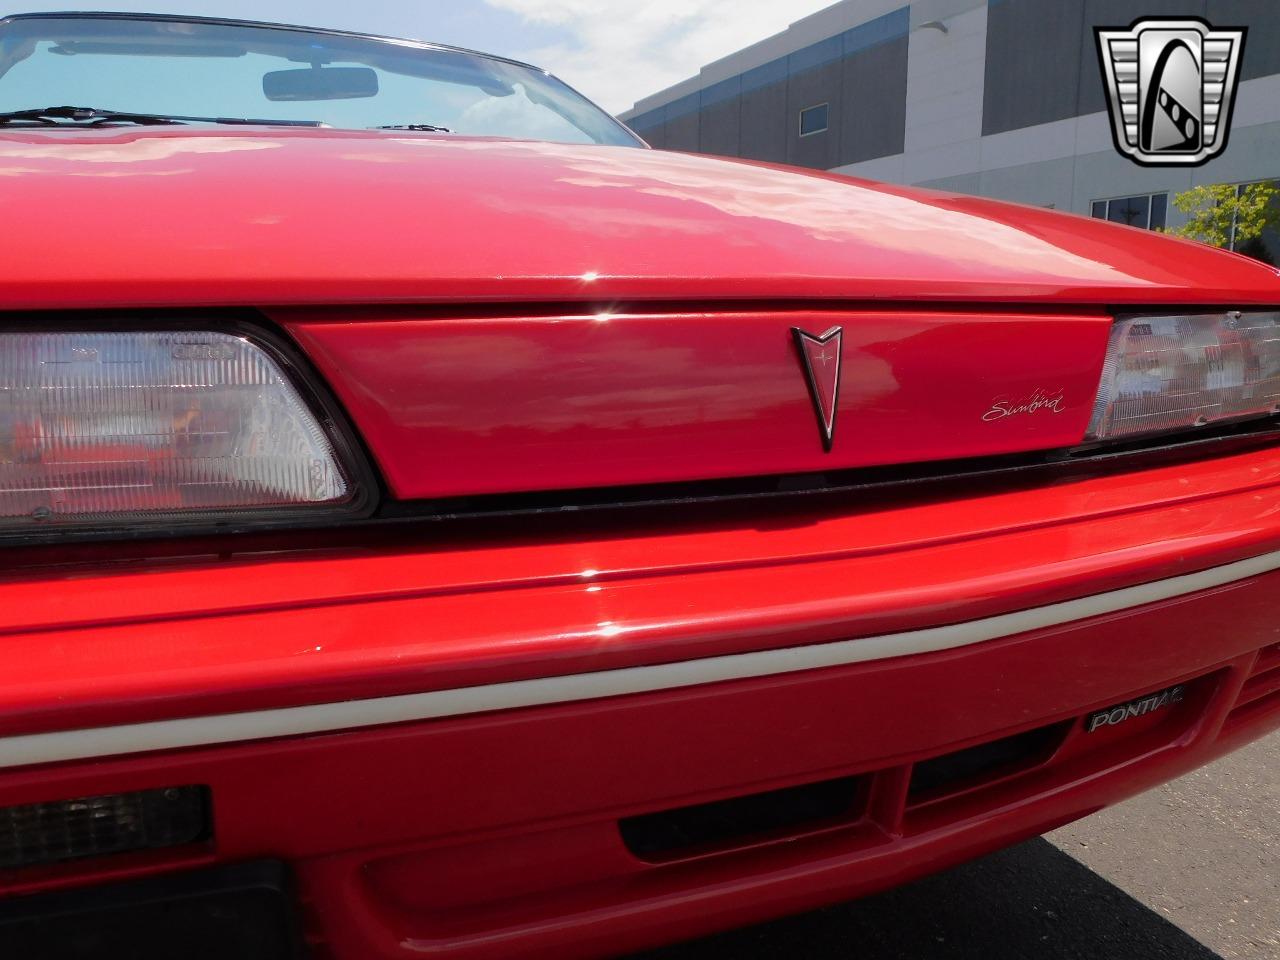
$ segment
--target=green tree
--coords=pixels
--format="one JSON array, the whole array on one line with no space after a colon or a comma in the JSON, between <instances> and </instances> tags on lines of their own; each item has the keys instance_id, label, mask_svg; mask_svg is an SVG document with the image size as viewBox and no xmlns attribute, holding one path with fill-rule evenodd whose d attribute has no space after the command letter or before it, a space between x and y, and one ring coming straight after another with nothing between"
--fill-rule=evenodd
<instances>
[{"instance_id":1,"label":"green tree","mask_svg":"<svg viewBox=\"0 0 1280 960\"><path fill-rule=\"evenodd\" d=\"M1185 225L1166 231L1172 234L1224 248L1251 250L1262 246L1258 241L1266 230L1280 224L1280 190L1274 182L1265 182L1242 186L1227 184L1203 185L1174 196L1173 205L1188 218Z\"/></svg>"}]
</instances>

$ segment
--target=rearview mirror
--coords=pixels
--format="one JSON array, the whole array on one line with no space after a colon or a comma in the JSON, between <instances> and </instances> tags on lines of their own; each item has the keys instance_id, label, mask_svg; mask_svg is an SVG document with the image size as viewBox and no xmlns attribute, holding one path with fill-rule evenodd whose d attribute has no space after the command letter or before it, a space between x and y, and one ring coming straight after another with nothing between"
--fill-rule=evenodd
<instances>
[{"instance_id":1,"label":"rearview mirror","mask_svg":"<svg viewBox=\"0 0 1280 960\"><path fill-rule=\"evenodd\" d=\"M318 101L371 98L379 93L379 79L376 70L364 67L315 67L308 69L299 69L269 72L263 78L263 92L267 99L274 102Z\"/></svg>"}]
</instances>

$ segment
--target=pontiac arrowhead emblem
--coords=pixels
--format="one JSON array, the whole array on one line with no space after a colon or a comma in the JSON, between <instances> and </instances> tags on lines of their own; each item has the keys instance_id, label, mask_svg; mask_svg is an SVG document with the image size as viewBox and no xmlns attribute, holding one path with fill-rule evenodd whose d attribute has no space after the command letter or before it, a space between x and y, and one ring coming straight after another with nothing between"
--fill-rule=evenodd
<instances>
[{"instance_id":1,"label":"pontiac arrowhead emblem","mask_svg":"<svg viewBox=\"0 0 1280 960\"><path fill-rule=\"evenodd\" d=\"M834 327L819 335L814 335L797 328L791 330L806 374L809 390L817 417L825 451L830 452L833 446L837 412L842 360L842 327Z\"/></svg>"}]
</instances>

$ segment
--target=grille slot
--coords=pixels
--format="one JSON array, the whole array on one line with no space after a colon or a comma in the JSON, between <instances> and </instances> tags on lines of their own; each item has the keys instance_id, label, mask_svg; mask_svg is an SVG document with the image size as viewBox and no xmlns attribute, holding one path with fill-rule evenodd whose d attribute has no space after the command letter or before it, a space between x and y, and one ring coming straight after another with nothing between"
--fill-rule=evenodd
<instances>
[{"instance_id":1,"label":"grille slot","mask_svg":"<svg viewBox=\"0 0 1280 960\"><path fill-rule=\"evenodd\" d=\"M642 860L660 862L703 853L715 852L765 841L791 837L857 819L865 805L864 778L846 777L622 819L619 825L624 842L631 853Z\"/></svg>"},{"instance_id":2,"label":"grille slot","mask_svg":"<svg viewBox=\"0 0 1280 960\"><path fill-rule=\"evenodd\" d=\"M1253 675L1246 683L1241 693L1237 706L1243 706L1274 694L1280 694L1280 665L1269 671Z\"/></svg>"},{"instance_id":3,"label":"grille slot","mask_svg":"<svg viewBox=\"0 0 1280 960\"><path fill-rule=\"evenodd\" d=\"M183 786L0 808L0 869L12 869L191 844L211 838L210 792L207 786Z\"/></svg>"},{"instance_id":4,"label":"grille slot","mask_svg":"<svg viewBox=\"0 0 1280 960\"><path fill-rule=\"evenodd\" d=\"M1046 763L1064 740L1071 728L1072 721L1040 728L947 754L914 765L908 796L908 804L921 803L975 788Z\"/></svg>"},{"instance_id":5,"label":"grille slot","mask_svg":"<svg viewBox=\"0 0 1280 960\"><path fill-rule=\"evenodd\" d=\"M1266 713L1273 707L1280 707L1280 643L1260 651L1252 672L1246 681L1228 719L1228 724Z\"/></svg>"},{"instance_id":6,"label":"grille slot","mask_svg":"<svg viewBox=\"0 0 1280 960\"><path fill-rule=\"evenodd\" d=\"M8 960L203 960L302 960L306 955L294 913L295 896L292 883L283 865L275 862L246 863L68 890L0 900L0 954Z\"/></svg>"},{"instance_id":7,"label":"grille slot","mask_svg":"<svg viewBox=\"0 0 1280 960\"><path fill-rule=\"evenodd\" d=\"M1280 692L1280 643L1262 650L1256 660L1253 669L1242 690L1237 703L1237 708Z\"/></svg>"}]
</instances>

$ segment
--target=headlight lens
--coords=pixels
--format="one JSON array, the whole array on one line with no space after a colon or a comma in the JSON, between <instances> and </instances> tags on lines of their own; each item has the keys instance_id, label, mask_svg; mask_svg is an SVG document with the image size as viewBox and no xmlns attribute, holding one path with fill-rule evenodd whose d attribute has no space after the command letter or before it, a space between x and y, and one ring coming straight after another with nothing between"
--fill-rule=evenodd
<instances>
[{"instance_id":1,"label":"headlight lens","mask_svg":"<svg viewBox=\"0 0 1280 960\"><path fill-rule=\"evenodd\" d=\"M337 453L331 435L297 391L274 356L246 336L220 332L151 331L147 332L0 332L0 533L48 527L247 519L289 508L314 510L350 504L354 494L353 474Z\"/></svg>"},{"instance_id":2,"label":"headlight lens","mask_svg":"<svg viewBox=\"0 0 1280 960\"><path fill-rule=\"evenodd\" d=\"M1120 318L1114 327L1087 440L1106 440L1137 437L1202 426L1236 419L1265 416L1280 411L1280 313L1227 314Z\"/></svg>"}]
</instances>

